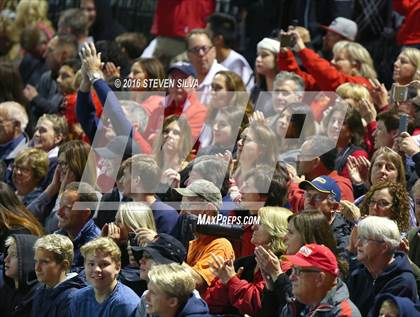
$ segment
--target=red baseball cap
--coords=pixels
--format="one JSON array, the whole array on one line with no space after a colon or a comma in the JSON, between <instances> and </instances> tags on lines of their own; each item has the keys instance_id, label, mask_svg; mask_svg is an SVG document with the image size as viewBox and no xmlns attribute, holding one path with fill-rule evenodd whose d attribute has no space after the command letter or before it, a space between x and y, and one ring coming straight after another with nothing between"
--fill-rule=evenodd
<instances>
[{"instance_id":1,"label":"red baseball cap","mask_svg":"<svg viewBox=\"0 0 420 317\"><path fill-rule=\"evenodd\" d=\"M317 268L325 272L337 277L339 273L338 263L335 255L329 248L323 245L313 244L308 244L301 247L299 251L294 255L289 255L281 257L286 261L289 261L292 265L302 267L312 267Z\"/></svg>"}]
</instances>

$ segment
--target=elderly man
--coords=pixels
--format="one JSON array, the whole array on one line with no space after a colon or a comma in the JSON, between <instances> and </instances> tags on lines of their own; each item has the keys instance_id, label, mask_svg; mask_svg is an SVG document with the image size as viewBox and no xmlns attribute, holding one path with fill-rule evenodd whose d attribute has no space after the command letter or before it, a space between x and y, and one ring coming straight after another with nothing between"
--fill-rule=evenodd
<instances>
[{"instance_id":1,"label":"elderly man","mask_svg":"<svg viewBox=\"0 0 420 317\"><path fill-rule=\"evenodd\" d=\"M315 209L322 213L326 218L337 242L337 250L340 256L346 257L347 253L346 249L348 244L352 226L344 217L340 212L340 207L341 191L334 179L327 176L320 176L311 181L304 181L299 184L299 188L304 190L304 210Z\"/></svg>"},{"instance_id":2,"label":"elderly man","mask_svg":"<svg viewBox=\"0 0 420 317\"><path fill-rule=\"evenodd\" d=\"M203 103L208 98L211 91L211 85L213 78L217 72L229 70L217 62L216 57L216 50L209 34L205 29L195 29L187 35L187 45L188 57L197 74L198 84L197 91L205 94L200 99Z\"/></svg>"},{"instance_id":3,"label":"elderly man","mask_svg":"<svg viewBox=\"0 0 420 317\"><path fill-rule=\"evenodd\" d=\"M196 288L200 293L204 291L214 278L214 276L209 266L208 262L212 261L212 254L220 256L225 259L234 259L234 252L231 244L227 239L194 232L196 239L190 242L187 257L187 264L190 265L195 273ZM222 204L222 197L220 191L212 182L205 180L195 180L185 188L177 188L176 191L183 196L181 206L181 213L190 215L210 217L217 217L220 208Z\"/></svg>"},{"instance_id":4,"label":"elderly man","mask_svg":"<svg viewBox=\"0 0 420 317\"><path fill-rule=\"evenodd\" d=\"M306 306L301 310L307 312L306 316L310 316L314 317L319 316L362 316L356 306L351 302L346 284L338 277L339 272L338 265L336 258L332 251L323 245L309 244L304 246L294 255L285 256L284 260L291 263L293 267L292 273L290 277L292 284L292 292L296 299L299 303ZM295 311L295 303L292 302L285 306L281 312L281 316L296 316Z\"/></svg>"},{"instance_id":5,"label":"elderly man","mask_svg":"<svg viewBox=\"0 0 420 317\"><path fill-rule=\"evenodd\" d=\"M0 159L10 163L19 151L26 147L27 140L24 134L24 131L28 123L28 116L24 107L16 102L9 101L0 103Z\"/></svg>"},{"instance_id":6,"label":"elderly man","mask_svg":"<svg viewBox=\"0 0 420 317\"><path fill-rule=\"evenodd\" d=\"M397 251L400 245L400 234L397 224L393 221L384 217L370 216L359 222L357 229L357 258L363 265L357 266L351 273L348 280L348 285L352 300L360 310L363 316L368 316L369 311L371 310L378 295L388 293L397 296L406 297L416 302L418 297L415 277L410 263L407 256L403 253Z\"/></svg>"}]
</instances>

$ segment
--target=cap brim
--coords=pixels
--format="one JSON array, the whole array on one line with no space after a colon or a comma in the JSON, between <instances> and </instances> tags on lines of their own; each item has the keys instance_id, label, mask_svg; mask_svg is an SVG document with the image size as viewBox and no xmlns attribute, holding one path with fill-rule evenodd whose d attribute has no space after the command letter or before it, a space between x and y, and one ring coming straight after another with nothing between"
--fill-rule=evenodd
<instances>
[{"instance_id":1,"label":"cap brim","mask_svg":"<svg viewBox=\"0 0 420 317\"><path fill-rule=\"evenodd\" d=\"M347 40L352 41L352 40L340 33L335 30L330 28L329 26L321 25L319 27L327 31L333 32L334 33L342 37Z\"/></svg>"},{"instance_id":2,"label":"cap brim","mask_svg":"<svg viewBox=\"0 0 420 317\"><path fill-rule=\"evenodd\" d=\"M305 260L301 257L296 255L289 255L285 256L282 256L281 259L292 264L293 266L306 267L313 267L315 266L311 263Z\"/></svg>"},{"instance_id":3,"label":"cap brim","mask_svg":"<svg viewBox=\"0 0 420 317\"><path fill-rule=\"evenodd\" d=\"M331 190L325 190L318 187L311 182L306 180L299 183L299 188L302 189L308 189L308 187L309 187L318 191L319 192L328 194L331 193Z\"/></svg>"},{"instance_id":4,"label":"cap brim","mask_svg":"<svg viewBox=\"0 0 420 317\"><path fill-rule=\"evenodd\" d=\"M179 193L180 195L188 197L198 197L199 195L187 188L175 188L175 191Z\"/></svg>"},{"instance_id":5,"label":"cap brim","mask_svg":"<svg viewBox=\"0 0 420 317\"><path fill-rule=\"evenodd\" d=\"M176 262L161 255L159 251L153 248L149 247L132 247L132 252L134 257L137 262L139 262L144 252L147 252L154 261L159 264L168 264Z\"/></svg>"}]
</instances>

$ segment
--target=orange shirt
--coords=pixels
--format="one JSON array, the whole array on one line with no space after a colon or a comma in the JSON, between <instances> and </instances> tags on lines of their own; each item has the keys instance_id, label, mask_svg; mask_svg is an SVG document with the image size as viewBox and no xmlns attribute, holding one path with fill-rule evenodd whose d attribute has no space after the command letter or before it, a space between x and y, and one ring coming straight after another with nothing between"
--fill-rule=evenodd
<instances>
[{"instance_id":1,"label":"orange shirt","mask_svg":"<svg viewBox=\"0 0 420 317\"><path fill-rule=\"evenodd\" d=\"M200 237L190 242L187 257L187 264L191 266L195 271L201 275L208 285L210 285L215 276L214 276L209 267L208 262L213 262L211 255L211 253L218 255L225 259L234 259L234 253L233 248L231 244L227 239L223 238L219 238L212 236L200 236Z\"/></svg>"}]
</instances>

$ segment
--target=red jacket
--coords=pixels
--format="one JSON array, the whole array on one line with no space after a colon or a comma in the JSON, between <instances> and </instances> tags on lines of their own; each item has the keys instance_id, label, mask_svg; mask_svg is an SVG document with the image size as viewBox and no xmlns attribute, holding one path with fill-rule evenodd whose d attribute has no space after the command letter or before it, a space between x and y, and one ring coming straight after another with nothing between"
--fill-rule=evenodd
<instances>
[{"instance_id":1,"label":"red jacket","mask_svg":"<svg viewBox=\"0 0 420 317\"><path fill-rule=\"evenodd\" d=\"M411 45L420 43L420 0L393 0L393 6L394 10L405 17L403 22L397 35L397 43L402 46L403 45Z\"/></svg>"},{"instance_id":2,"label":"red jacket","mask_svg":"<svg viewBox=\"0 0 420 317\"><path fill-rule=\"evenodd\" d=\"M304 190L300 189L298 183L291 183L289 186L288 197L288 201L290 205L290 209L294 212L301 212L304 208ZM338 175L337 171L333 170L330 174L327 175L335 180L341 191L341 200L347 200L351 202L354 202L353 190L351 181L348 178Z\"/></svg>"},{"instance_id":3,"label":"red jacket","mask_svg":"<svg viewBox=\"0 0 420 317\"><path fill-rule=\"evenodd\" d=\"M360 84L370 89L372 87L368 79L361 76L349 76L340 72L328 61L322 58L311 49L305 48L299 52L299 55L305 68L306 68L307 72L301 71L291 50L284 52L280 51L278 57L278 66L280 71L287 71L296 73L304 79L305 85L305 90L314 91L335 91L337 87L344 83L353 83Z\"/></svg>"},{"instance_id":4,"label":"red jacket","mask_svg":"<svg viewBox=\"0 0 420 317\"><path fill-rule=\"evenodd\" d=\"M253 316L260 310L262 304L261 299L263 290L265 286L265 282L262 277L260 270L254 274L254 280L250 282L241 279L236 276L230 279L226 285L223 285L219 279L216 277L206 291L203 298L207 303L212 314L221 314L225 312L227 307L234 306L242 314L247 314Z\"/></svg>"},{"instance_id":5,"label":"red jacket","mask_svg":"<svg viewBox=\"0 0 420 317\"><path fill-rule=\"evenodd\" d=\"M159 36L184 37L195 28L204 28L206 25L205 19L213 13L215 9L215 0L158 0L151 30L151 34Z\"/></svg>"}]
</instances>

